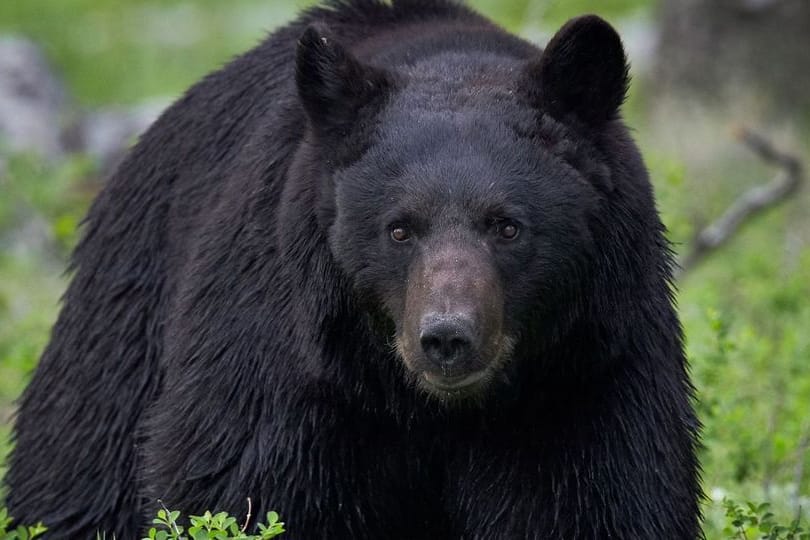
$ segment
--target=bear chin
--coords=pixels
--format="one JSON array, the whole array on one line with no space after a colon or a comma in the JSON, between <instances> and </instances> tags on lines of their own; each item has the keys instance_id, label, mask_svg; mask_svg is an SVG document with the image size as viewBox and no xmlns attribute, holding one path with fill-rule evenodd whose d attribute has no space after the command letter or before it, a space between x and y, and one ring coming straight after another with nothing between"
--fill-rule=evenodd
<instances>
[{"instance_id":1,"label":"bear chin","mask_svg":"<svg viewBox=\"0 0 810 540\"><path fill-rule=\"evenodd\" d=\"M426 372L417 375L417 385L424 393L445 403L474 402L480 401L485 396L495 377L491 369L485 368L478 371L455 377L444 377Z\"/></svg>"},{"instance_id":2,"label":"bear chin","mask_svg":"<svg viewBox=\"0 0 810 540\"><path fill-rule=\"evenodd\" d=\"M405 376L413 385L431 398L437 398L443 402L482 402L498 380L508 384L508 378L505 372L511 360L517 339L502 333L497 340L491 345L489 359L477 358L471 364L481 367L455 375L444 374L436 370L435 366L431 365L419 353L412 353L408 340L405 336L398 335L394 338L396 354L404 369Z\"/></svg>"}]
</instances>

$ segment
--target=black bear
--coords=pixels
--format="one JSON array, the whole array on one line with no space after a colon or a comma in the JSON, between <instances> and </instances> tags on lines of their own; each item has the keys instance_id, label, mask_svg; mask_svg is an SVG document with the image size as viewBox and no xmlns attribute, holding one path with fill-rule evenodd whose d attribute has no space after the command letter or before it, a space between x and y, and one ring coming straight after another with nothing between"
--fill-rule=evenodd
<instances>
[{"instance_id":1,"label":"black bear","mask_svg":"<svg viewBox=\"0 0 810 540\"><path fill-rule=\"evenodd\" d=\"M670 280L672 261L642 159L619 115L629 79L623 45L613 28L595 15L572 19L541 51L452 0L334 0L310 11L187 92L142 137L93 204L73 260L74 275L49 346L20 404L8 479L10 512L21 521L44 520L51 538L93 538L98 530L121 539L137 538L161 502L191 515L211 508L245 517L250 496L254 517L274 508L287 521L290 539L691 539L699 537L698 431Z\"/></svg>"}]
</instances>

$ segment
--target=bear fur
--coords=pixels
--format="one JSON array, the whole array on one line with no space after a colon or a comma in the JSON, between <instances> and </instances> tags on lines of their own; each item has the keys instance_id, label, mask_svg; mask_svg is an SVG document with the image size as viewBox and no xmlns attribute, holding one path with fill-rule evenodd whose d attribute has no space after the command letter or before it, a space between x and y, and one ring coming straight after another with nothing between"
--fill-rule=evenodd
<instances>
[{"instance_id":1,"label":"bear fur","mask_svg":"<svg viewBox=\"0 0 810 540\"><path fill-rule=\"evenodd\" d=\"M7 482L9 511L21 522L45 521L50 539L91 538L100 530L121 540L138 539L161 502L188 515L214 509L245 517L249 497L255 517L276 509L287 523L289 538L372 539L693 539L699 536L698 430L671 283L672 259L641 156L619 116L628 80L624 50L613 28L593 15L570 20L541 51L452 0L337 0L307 11L252 50L196 84L143 135L93 204L72 260L73 277L51 340L19 405Z\"/></svg>"}]
</instances>

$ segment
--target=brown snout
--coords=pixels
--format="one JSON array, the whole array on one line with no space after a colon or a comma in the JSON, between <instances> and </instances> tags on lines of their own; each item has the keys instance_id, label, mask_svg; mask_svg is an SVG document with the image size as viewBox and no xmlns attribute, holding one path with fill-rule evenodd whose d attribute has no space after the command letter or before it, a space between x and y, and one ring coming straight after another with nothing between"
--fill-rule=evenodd
<instances>
[{"instance_id":1,"label":"brown snout","mask_svg":"<svg viewBox=\"0 0 810 540\"><path fill-rule=\"evenodd\" d=\"M410 272L406 296L404 320L398 338L400 351L407 366L431 385L445 390L483 380L487 371L501 356L505 341L503 337L503 296L497 272L485 249L477 245L450 245L446 243L426 248Z\"/></svg>"}]
</instances>

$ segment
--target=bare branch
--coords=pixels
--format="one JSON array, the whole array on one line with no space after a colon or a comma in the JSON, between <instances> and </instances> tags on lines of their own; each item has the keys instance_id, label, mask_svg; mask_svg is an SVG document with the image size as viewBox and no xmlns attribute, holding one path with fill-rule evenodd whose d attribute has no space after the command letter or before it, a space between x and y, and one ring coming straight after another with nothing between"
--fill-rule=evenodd
<instances>
[{"instance_id":1,"label":"bare branch","mask_svg":"<svg viewBox=\"0 0 810 540\"><path fill-rule=\"evenodd\" d=\"M252 515L252 502L250 497L247 497L247 506L248 504L247 514L244 523L239 531L243 533L246 531L251 519Z\"/></svg>"},{"instance_id":2,"label":"bare branch","mask_svg":"<svg viewBox=\"0 0 810 540\"><path fill-rule=\"evenodd\" d=\"M169 523L174 533L178 536L181 534L177 524L174 519L170 510L169 510L161 499L157 499L157 501L160 505L165 513L166 519Z\"/></svg>"},{"instance_id":3,"label":"bare branch","mask_svg":"<svg viewBox=\"0 0 810 540\"><path fill-rule=\"evenodd\" d=\"M766 184L755 187L744 193L730 205L721 217L697 234L689 250L680 261L680 275L689 271L709 255L728 242L746 222L767 210L780 204L791 197L798 189L803 181L803 167L799 158L776 149L771 142L763 136L745 128L735 129L735 137L766 162L772 163L781 169L774 179Z\"/></svg>"}]
</instances>

